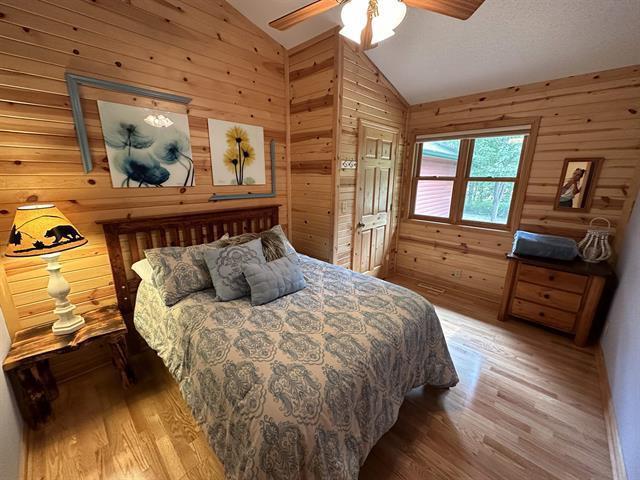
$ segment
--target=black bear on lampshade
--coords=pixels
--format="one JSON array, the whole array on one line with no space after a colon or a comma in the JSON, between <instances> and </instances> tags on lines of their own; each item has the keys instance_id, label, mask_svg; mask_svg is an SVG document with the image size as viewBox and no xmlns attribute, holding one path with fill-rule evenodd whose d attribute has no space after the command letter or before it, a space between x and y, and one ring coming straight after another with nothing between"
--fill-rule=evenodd
<instances>
[{"instance_id":1,"label":"black bear on lampshade","mask_svg":"<svg viewBox=\"0 0 640 480\"><path fill-rule=\"evenodd\" d=\"M84 239L72 225L60 225L50 229L43 235L47 238L55 237L53 244L60 244L62 239L66 239L70 241L75 241Z\"/></svg>"},{"instance_id":2,"label":"black bear on lampshade","mask_svg":"<svg viewBox=\"0 0 640 480\"><path fill-rule=\"evenodd\" d=\"M48 293L57 301L53 313L59 318L52 326L53 333L60 335L74 332L84 325L84 320L81 316L74 314L75 307L67 298L71 288L60 272L61 266L58 262L61 252L84 245L87 241L64 215L53 204L18 206L5 255L9 257L22 257L39 256L48 263L47 268L49 275Z\"/></svg>"}]
</instances>

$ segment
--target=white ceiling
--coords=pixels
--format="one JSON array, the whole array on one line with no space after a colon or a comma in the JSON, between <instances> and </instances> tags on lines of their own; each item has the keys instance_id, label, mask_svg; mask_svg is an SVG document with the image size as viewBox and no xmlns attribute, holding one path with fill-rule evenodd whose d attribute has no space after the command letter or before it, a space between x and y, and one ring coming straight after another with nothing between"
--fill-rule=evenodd
<instances>
[{"instance_id":1,"label":"white ceiling","mask_svg":"<svg viewBox=\"0 0 640 480\"><path fill-rule=\"evenodd\" d=\"M411 104L473 93L640 63L640 0L487 0L467 22L409 7L407 17L396 30L396 35L367 54ZM311 1L307 0L227 0L236 8L285 47L290 48L340 23L339 7L282 32L269 28L268 22Z\"/></svg>"}]
</instances>

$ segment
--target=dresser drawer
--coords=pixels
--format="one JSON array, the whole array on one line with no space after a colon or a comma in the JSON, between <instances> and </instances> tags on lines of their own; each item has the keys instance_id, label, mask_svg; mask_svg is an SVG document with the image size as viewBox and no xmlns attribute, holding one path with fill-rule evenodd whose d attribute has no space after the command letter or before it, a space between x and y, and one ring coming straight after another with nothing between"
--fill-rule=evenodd
<instances>
[{"instance_id":1,"label":"dresser drawer","mask_svg":"<svg viewBox=\"0 0 640 480\"><path fill-rule=\"evenodd\" d=\"M573 332L576 319L576 314L545 306L514 297L511 307L511 315L526 319L560 330L567 332Z\"/></svg>"},{"instance_id":2,"label":"dresser drawer","mask_svg":"<svg viewBox=\"0 0 640 480\"><path fill-rule=\"evenodd\" d=\"M518 281L523 281L546 286L579 294L582 294L585 290L588 279L588 277L561 271L549 269L543 267L520 264L518 271Z\"/></svg>"},{"instance_id":3,"label":"dresser drawer","mask_svg":"<svg viewBox=\"0 0 640 480\"><path fill-rule=\"evenodd\" d=\"M578 312L580 308L583 297L579 294L526 282L519 280L515 289L515 297L537 303L541 305L559 309L571 312Z\"/></svg>"}]
</instances>

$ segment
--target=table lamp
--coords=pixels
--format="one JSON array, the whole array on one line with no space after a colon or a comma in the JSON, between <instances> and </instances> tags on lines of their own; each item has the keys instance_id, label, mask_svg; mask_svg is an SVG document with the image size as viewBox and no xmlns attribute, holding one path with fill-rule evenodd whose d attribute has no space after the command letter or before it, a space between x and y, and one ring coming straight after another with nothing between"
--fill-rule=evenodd
<instances>
[{"instance_id":1,"label":"table lamp","mask_svg":"<svg viewBox=\"0 0 640 480\"><path fill-rule=\"evenodd\" d=\"M75 306L66 298L70 291L69 283L65 280L60 271L62 266L58 263L61 252L84 245L87 241L61 212L52 204L22 206L17 208L13 226L10 233L7 249L5 253L6 257L23 257L40 256L47 264L46 268L49 273L48 292L55 301L55 307L53 313L59 318L52 326L53 334L62 335L74 332L84 325L84 320L81 316L74 314Z\"/></svg>"}]
</instances>

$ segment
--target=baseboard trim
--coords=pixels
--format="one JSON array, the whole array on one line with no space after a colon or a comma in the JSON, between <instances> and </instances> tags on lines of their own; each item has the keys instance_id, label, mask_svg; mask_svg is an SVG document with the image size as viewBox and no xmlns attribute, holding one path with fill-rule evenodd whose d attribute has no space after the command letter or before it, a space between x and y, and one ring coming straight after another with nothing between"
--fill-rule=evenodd
<instances>
[{"instance_id":1,"label":"baseboard trim","mask_svg":"<svg viewBox=\"0 0 640 480\"><path fill-rule=\"evenodd\" d=\"M596 347L596 361L603 402L604 412L604 418L607 434L610 456L612 467L613 480L627 480L626 470L623 458L614 406L612 399L610 385L603 352L600 343Z\"/></svg>"}]
</instances>

